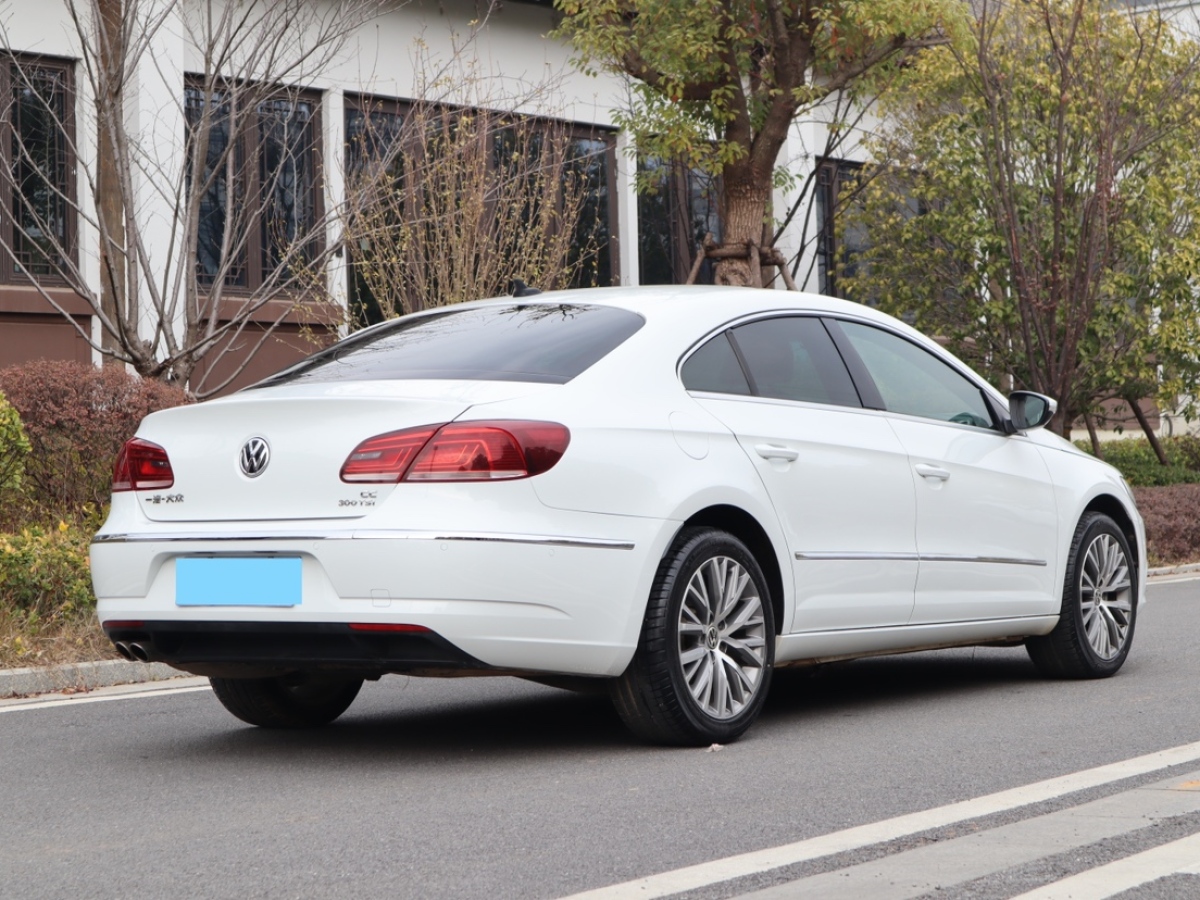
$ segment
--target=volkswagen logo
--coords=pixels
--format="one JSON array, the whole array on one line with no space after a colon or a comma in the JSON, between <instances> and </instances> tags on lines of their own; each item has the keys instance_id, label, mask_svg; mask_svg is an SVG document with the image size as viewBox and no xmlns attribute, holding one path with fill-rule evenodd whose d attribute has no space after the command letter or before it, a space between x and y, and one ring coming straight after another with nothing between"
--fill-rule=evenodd
<instances>
[{"instance_id":1,"label":"volkswagen logo","mask_svg":"<svg viewBox=\"0 0 1200 900\"><path fill-rule=\"evenodd\" d=\"M247 441L241 450L240 457L240 469L247 477L254 478L261 474L268 465L270 457L270 447L266 440L260 437L253 437Z\"/></svg>"}]
</instances>

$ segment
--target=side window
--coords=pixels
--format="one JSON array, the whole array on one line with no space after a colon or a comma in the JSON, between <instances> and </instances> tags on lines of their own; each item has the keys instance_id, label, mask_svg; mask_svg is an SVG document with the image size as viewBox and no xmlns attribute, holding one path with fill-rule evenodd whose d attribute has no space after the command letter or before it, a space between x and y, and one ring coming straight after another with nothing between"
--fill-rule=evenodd
<instances>
[{"instance_id":1,"label":"side window","mask_svg":"<svg viewBox=\"0 0 1200 900\"><path fill-rule=\"evenodd\" d=\"M750 388L728 338L727 331L710 340L693 354L682 367L681 377L687 390L743 395L750 395Z\"/></svg>"},{"instance_id":2,"label":"side window","mask_svg":"<svg viewBox=\"0 0 1200 900\"><path fill-rule=\"evenodd\" d=\"M759 320L734 329L733 338L747 366L755 394L764 397L859 407L861 403L848 372L836 348L821 322L817 318L795 316Z\"/></svg>"},{"instance_id":3,"label":"side window","mask_svg":"<svg viewBox=\"0 0 1200 900\"><path fill-rule=\"evenodd\" d=\"M841 321L840 325L874 381L889 411L983 428L995 427L980 389L975 384L929 352L902 338L880 329L857 323Z\"/></svg>"}]
</instances>

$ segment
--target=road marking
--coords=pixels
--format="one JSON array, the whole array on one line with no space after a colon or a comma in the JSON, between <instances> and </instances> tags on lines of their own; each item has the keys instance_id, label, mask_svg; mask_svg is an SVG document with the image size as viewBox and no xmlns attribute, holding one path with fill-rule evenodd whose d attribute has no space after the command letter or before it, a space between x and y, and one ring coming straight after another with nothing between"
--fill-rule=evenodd
<instances>
[{"instance_id":1,"label":"road marking","mask_svg":"<svg viewBox=\"0 0 1200 900\"><path fill-rule=\"evenodd\" d=\"M877 900L908 900L1001 873L1006 870L1145 829L1163 821L1200 812L1200 791L1187 788L1180 778L1196 778L1193 772L1047 813L901 851L876 859L786 882L742 896L738 900L859 900L864 896Z\"/></svg>"},{"instance_id":2,"label":"road marking","mask_svg":"<svg viewBox=\"0 0 1200 900\"><path fill-rule=\"evenodd\" d=\"M1200 741L943 806L859 826L793 843L716 860L571 895L564 900L651 900L843 852L856 850L937 828L1062 797L1075 792L1108 784L1125 779L1200 760Z\"/></svg>"},{"instance_id":3,"label":"road marking","mask_svg":"<svg viewBox=\"0 0 1200 900\"><path fill-rule=\"evenodd\" d=\"M189 684L170 687L135 690L126 690L108 693L102 689L84 694L62 694L50 695L53 699L41 699L0 701L0 714L6 713L53 708L81 704L134 699L152 698L187 693L211 690L211 686L194 684L197 679L188 679Z\"/></svg>"},{"instance_id":4,"label":"road marking","mask_svg":"<svg viewBox=\"0 0 1200 900\"><path fill-rule=\"evenodd\" d=\"M1200 833L1127 857L1020 895L1012 900L1101 900L1165 876L1178 873L1197 874L1200 869Z\"/></svg>"}]
</instances>

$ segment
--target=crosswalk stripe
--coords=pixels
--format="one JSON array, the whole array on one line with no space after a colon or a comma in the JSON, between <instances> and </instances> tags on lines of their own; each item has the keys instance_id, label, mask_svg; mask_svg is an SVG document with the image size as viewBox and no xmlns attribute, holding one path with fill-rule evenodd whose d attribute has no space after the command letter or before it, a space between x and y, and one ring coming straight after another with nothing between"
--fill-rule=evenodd
<instances>
[{"instance_id":1,"label":"crosswalk stripe","mask_svg":"<svg viewBox=\"0 0 1200 900\"><path fill-rule=\"evenodd\" d=\"M907 900L1001 873L1020 866L1136 832L1168 819L1200 813L1200 790L1194 789L1199 773L1191 773L1047 813L905 850L869 861L817 874L745 895L739 900L859 900L865 896L877 900Z\"/></svg>"},{"instance_id":2,"label":"crosswalk stripe","mask_svg":"<svg viewBox=\"0 0 1200 900\"><path fill-rule=\"evenodd\" d=\"M1200 741L1073 773L915 813L908 814L772 848L747 853L686 867L571 895L566 900L651 900L843 852L856 850L937 828L1062 797L1072 793L1200 760Z\"/></svg>"},{"instance_id":3,"label":"crosswalk stripe","mask_svg":"<svg viewBox=\"0 0 1200 900\"><path fill-rule=\"evenodd\" d=\"M1187 837L1092 869L1022 894L1012 900L1101 900L1165 876L1182 872L1195 873L1200 866L1200 833Z\"/></svg>"}]
</instances>

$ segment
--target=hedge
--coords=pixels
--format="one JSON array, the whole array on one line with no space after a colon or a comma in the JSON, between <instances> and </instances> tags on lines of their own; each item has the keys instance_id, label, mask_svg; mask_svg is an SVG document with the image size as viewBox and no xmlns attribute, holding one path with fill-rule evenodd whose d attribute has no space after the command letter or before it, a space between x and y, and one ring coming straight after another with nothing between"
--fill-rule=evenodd
<instances>
[{"instance_id":1,"label":"hedge","mask_svg":"<svg viewBox=\"0 0 1200 900\"><path fill-rule=\"evenodd\" d=\"M1171 465L1163 467L1146 438L1109 441L1102 445L1103 459L1121 471L1128 482L1134 486L1155 486L1191 483L1200 483L1200 437L1189 435L1160 439ZM1091 444L1080 440L1076 445L1090 454Z\"/></svg>"}]
</instances>

